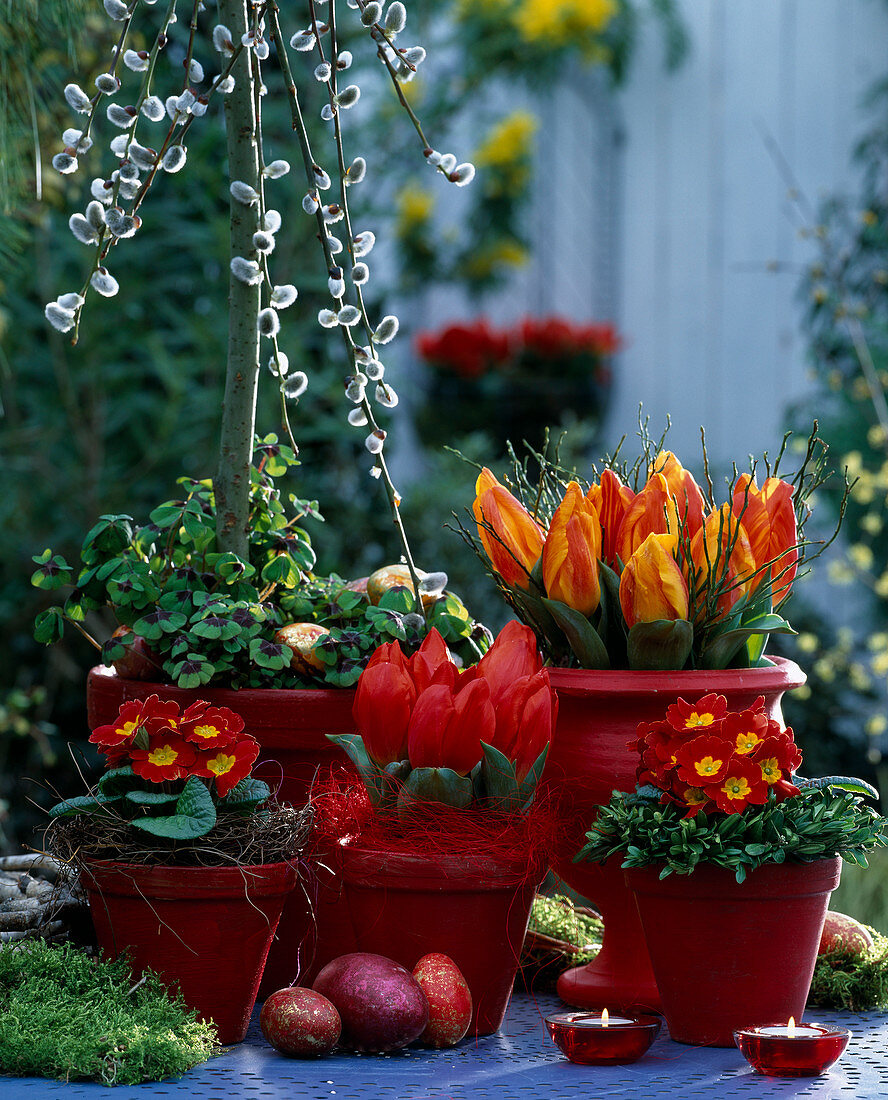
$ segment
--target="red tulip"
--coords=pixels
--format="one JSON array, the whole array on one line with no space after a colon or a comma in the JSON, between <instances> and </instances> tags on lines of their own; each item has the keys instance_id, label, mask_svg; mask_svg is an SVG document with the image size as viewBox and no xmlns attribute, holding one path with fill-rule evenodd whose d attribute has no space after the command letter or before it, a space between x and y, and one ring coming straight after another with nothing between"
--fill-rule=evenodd
<instances>
[{"instance_id":1,"label":"red tulip","mask_svg":"<svg viewBox=\"0 0 888 1100\"><path fill-rule=\"evenodd\" d=\"M476 675L484 678L489 686L494 706L498 707L503 695L507 693L516 680L535 674L543 667L535 635L531 629L516 620L511 620L502 628L493 644L475 668Z\"/></svg>"},{"instance_id":2,"label":"red tulip","mask_svg":"<svg viewBox=\"0 0 888 1100\"><path fill-rule=\"evenodd\" d=\"M383 656L400 656L392 660L378 659L374 664L378 649L359 679L353 708L353 717L366 749L372 760L380 766L405 759L407 755L407 732L417 693L408 666L396 642Z\"/></svg>"},{"instance_id":3,"label":"red tulip","mask_svg":"<svg viewBox=\"0 0 888 1100\"><path fill-rule=\"evenodd\" d=\"M780 478L767 477L760 491L753 478L743 473L738 478L733 491L732 506L734 515L741 519L749 539L757 569L770 564L770 570L765 570L753 579L753 590L770 577L772 605L777 606L788 597L797 568L799 557L797 546L798 536L796 515L793 503L793 486Z\"/></svg>"},{"instance_id":4,"label":"red tulip","mask_svg":"<svg viewBox=\"0 0 888 1100\"><path fill-rule=\"evenodd\" d=\"M452 689L444 684L433 684L418 696L409 724L408 737L408 755L412 767L449 768L465 776L482 759L481 740L489 743L494 736L496 725L496 715L490 697L490 689L485 680L480 678L472 681L454 697Z\"/></svg>"},{"instance_id":5,"label":"red tulip","mask_svg":"<svg viewBox=\"0 0 888 1100\"><path fill-rule=\"evenodd\" d=\"M548 672L543 669L533 675L524 676L514 680L496 708L496 730L491 744L515 765L516 777L519 783L523 781L533 764L551 740L557 709L557 699L550 687Z\"/></svg>"},{"instance_id":6,"label":"red tulip","mask_svg":"<svg viewBox=\"0 0 888 1100\"><path fill-rule=\"evenodd\" d=\"M439 632L433 628L424 639L418 650L407 662L409 672L418 693L424 690L433 683L449 683L452 687L457 677L457 669L451 658L447 646Z\"/></svg>"}]
</instances>

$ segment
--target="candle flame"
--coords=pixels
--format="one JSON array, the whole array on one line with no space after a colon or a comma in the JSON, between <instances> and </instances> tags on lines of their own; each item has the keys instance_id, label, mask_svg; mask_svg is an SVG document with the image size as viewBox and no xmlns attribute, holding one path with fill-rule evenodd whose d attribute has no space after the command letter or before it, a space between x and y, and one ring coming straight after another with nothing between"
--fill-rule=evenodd
<instances>
[{"instance_id":1,"label":"candle flame","mask_svg":"<svg viewBox=\"0 0 888 1100\"><path fill-rule=\"evenodd\" d=\"M794 1017L790 1016L787 1027L788 1038L794 1038L796 1025Z\"/></svg>"},{"instance_id":2,"label":"candle flame","mask_svg":"<svg viewBox=\"0 0 888 1100\"><path fill-rule=\"evenodd\" d=\"M604 1008L601 1013L601 1027L608 1027L609 1018L609 1014L607 1008Z\"/></svg>"}]
</instances>

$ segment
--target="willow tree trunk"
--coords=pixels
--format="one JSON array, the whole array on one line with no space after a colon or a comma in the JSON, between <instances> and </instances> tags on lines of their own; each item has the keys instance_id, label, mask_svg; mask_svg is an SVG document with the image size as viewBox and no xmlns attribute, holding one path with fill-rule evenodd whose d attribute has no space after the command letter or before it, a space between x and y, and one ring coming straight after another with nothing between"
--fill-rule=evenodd
<instances>
[{"instance_id":1,"label":"willow tree trunk","mask_svg":"<svg viewBox=\"0 0 888 1100\"><path fill-rule=\"evenodd\" d=\"M248 556L248 532L250 467L254 435L259 367L258 315L260 306L260 285L250 285L236 278L229 268L229 321L226 376L217 474L215 480L218 543L221 551L234 553L245 560ZM233 70L235 86L225 99L225 113L230 180L244 181L259 190L259 166L254 89L250 50L244 48ZM252 237L260 226L258 204L244 205L231 196L230 201L230 258L258 259ZM219 21L230 29L234 43L239 43L248 29L246 0L219 0Z\"/></svg>"}]
</instances>

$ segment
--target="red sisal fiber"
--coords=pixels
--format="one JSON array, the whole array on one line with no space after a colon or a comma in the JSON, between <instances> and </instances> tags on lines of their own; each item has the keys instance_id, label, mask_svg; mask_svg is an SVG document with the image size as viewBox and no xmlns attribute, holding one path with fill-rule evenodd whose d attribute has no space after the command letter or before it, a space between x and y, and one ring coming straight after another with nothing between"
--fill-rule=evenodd
<instances>
[{"instance_id":1,"label":"red sisal fiber","mask_svg":"<svg viewBox=\"0 0 888 1100\"><path fill-rule=\"evenodd\" d=\"M353 846L366 850L382 850L414 854L445 865L456 858L481 870L492 865L502 868L513 864L516 884L540 875L557 843L560 829L552 804L544 797L537 797L526 813L508 812L478 805L457 809L433 802L421 802L385 809L373 808L362 780L352 775L332 772L316 778L311 794L311 804L314 814L314 840L319 851L327 851L334 844Z\"/></svg>"}]
</instances>

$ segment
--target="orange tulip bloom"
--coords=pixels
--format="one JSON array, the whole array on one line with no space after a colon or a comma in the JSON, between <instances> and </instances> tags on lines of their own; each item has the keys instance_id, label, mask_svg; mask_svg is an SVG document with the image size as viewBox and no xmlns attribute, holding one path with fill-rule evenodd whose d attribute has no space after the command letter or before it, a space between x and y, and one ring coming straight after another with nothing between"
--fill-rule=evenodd
<instances>
[{"instance_id":1,"label":"orange tulip bloom","mask_svg":"<svg viewBox=\"0 0 888 1100\"><path fill-rule=\"evenodd\" d=\"M629 486L623 484L618 476L611 469L606 469L601 473L600 484L592 484L585 497L595 508L599 516L602 530L602 546L601 559L615 567L617 554L617 541L621 525L627 509L635 498L635 494Z\"/></svg>"},{"instance_id":2,"label":"orange tulip bloom","mask_svg":"<svg viewBox=\"0 0 888 1100\"><path fill-rule=\"evenodd\" d=\"M689 536L693 536L703 525L703 514L706 501L702 491L691 474L683 466L671 451L663 451L658 453L651 465L651 474L658 473L664 476L669 487L670 494L677 504L679 514L685 524Z\"/></svg>"},{"instance_id":3,"label":"orange tulip bloom","mask_svg":"<svg viewBox=\"0 0 888 1100\"><path fill-rule=\"evenodd\" d=\"M476 481L476 496L473 506L473 514L478 525L478 532L485 552L493 568L506 583L527 589L528 575L540 557L544 540L544 531L515 497L500 483L486 466ZM485 523L492 527L492 532L485 527Z\"/></svg>"},{"instance_id":4,"label":"orange tulip bloom","mask_svg":"<svg viewBox=\"0 0 888 1100\"><path fill-rule=\"evenodd\" d=\"M751 576L757 566L744 526L733 513L729 504L725 504L708 516L704 525L692 539L690 548L691 564L694 575L692 586L698 595L697 604L702 608L706 589L717 585L722 589L716 604L722 618L742 598L751 590Z\"/></svg>"},{"instance_id":5,"label":"orange tulip bloom","mask_svg":"<svg viewBox=\"0 0 888 1100\"><path fill-rule=\"evenodd\" d=\"M778 478L767 477L760 491L751 476L743 473L738 478L733 491L732 507L735 515L741 519L750 541L757 568L773 563L771 568L754 578L754 589L770 577L772 585L772 605L776 606L788 597L798 565L799 555L796 545L798 537L792 485Z\"/></svg>"},{"instance_id":6,"label":"orange tulip bloom","mask_svg":"<svg viewBox=\"0 0 888 1100\"><path fill-rule=\"evenodd\" d=\"M672 553L676 541L671 534L650 534L630 558L621 574L619 591L620 603L626 623L631 628L636 622L652 622L660 620L687 620L689 611L689 598L688 585Z\"/></svg>"},{"instance_id":7,"label":"orange tulip bloom","mask_svg":"<svg viewBox=\"0 0 888 1100\"><path fill-rule=\"evenodd\" d=\"M598 562L601 554L601 527L596 509L584 496L578 484L572 481L568 486L563 500L554 513L542 551L542 566L544 586L549 597L562 602L588 616L599 605L600 589Z\"/></svg>"},{"instance_id":8,"label":"orange tulip bloom","mask_svg":"<svg viewBox=\"0 0 888 1100\"><path fill-rule=\"evenodd\" d=\"M679 513L665 476L655 473L626 509L617 538L617 552L624 565L650 534L670 534L677 539L679 528Z\"/></svg>"}]
</instances>

